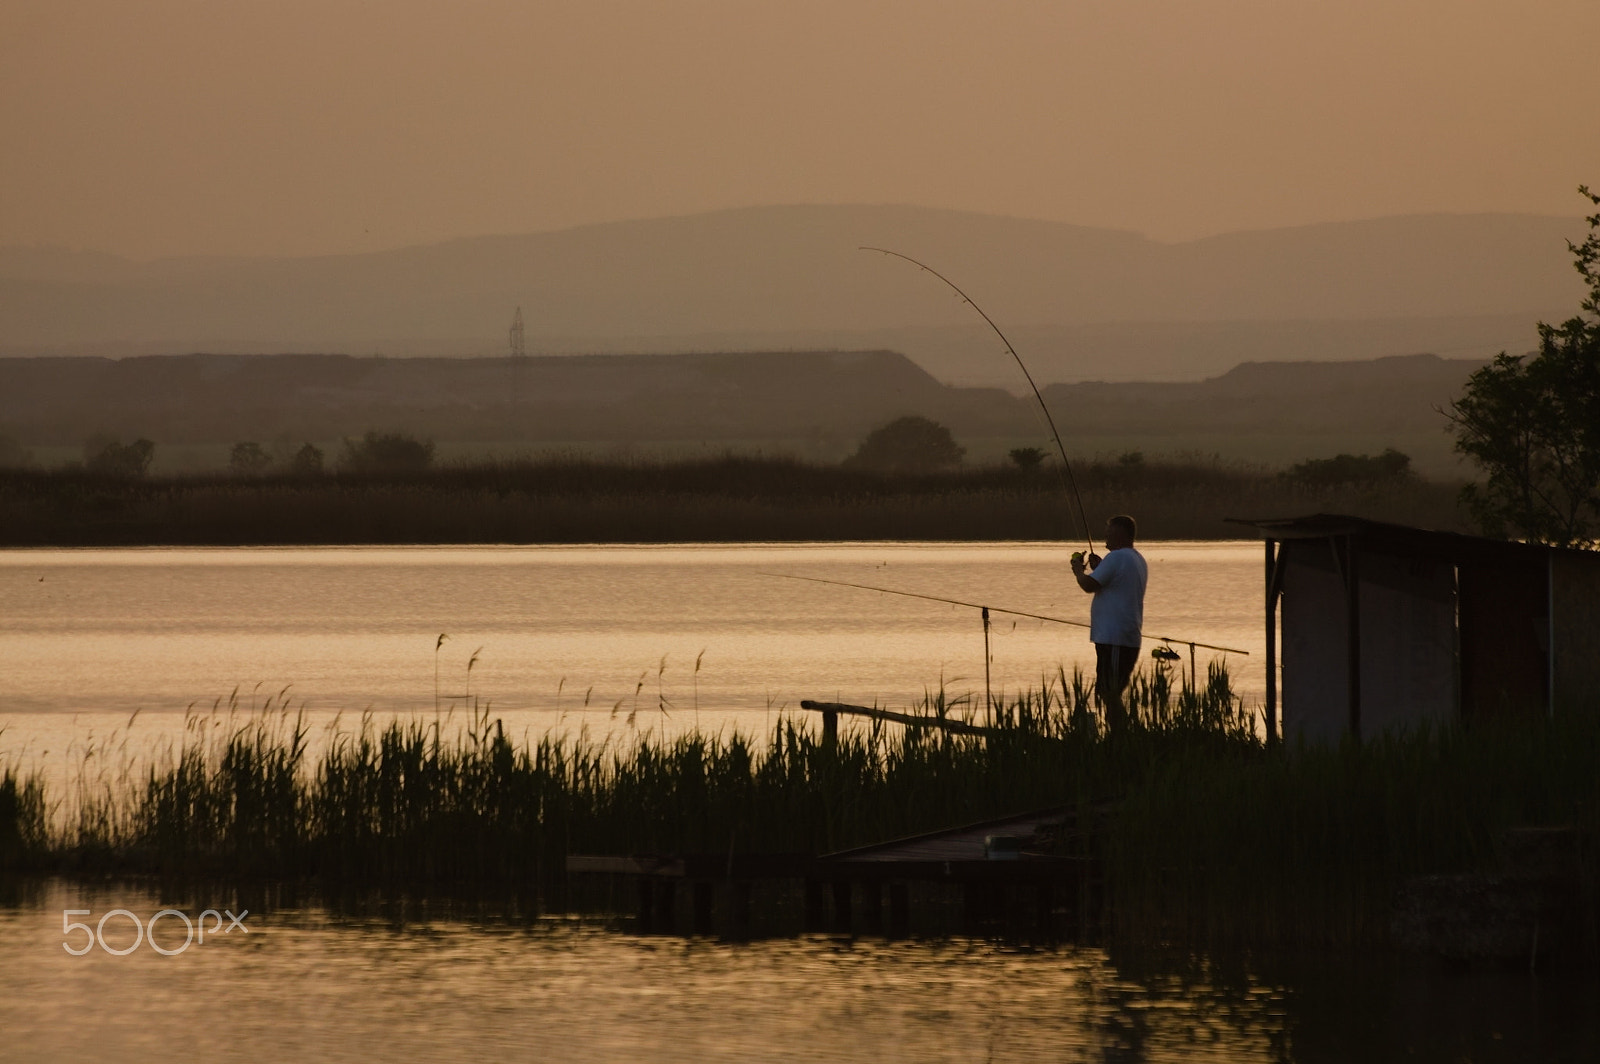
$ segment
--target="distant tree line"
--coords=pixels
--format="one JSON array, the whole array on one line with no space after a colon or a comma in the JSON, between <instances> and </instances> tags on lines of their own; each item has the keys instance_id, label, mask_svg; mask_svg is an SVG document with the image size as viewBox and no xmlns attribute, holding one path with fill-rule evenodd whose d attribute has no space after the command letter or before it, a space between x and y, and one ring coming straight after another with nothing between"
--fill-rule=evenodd
<instances>
[{"instance_id":1,"label":"distant tree line","mask_svg":"<svg viewBox=\"0 0 1600 1064\"><path fill-rule=\"evenodd\" d=\"M361 438L345 438L338 461L338 471L353 473L402 473L426 470L433 464L436 444L401 433L367 432ZM328 472L324 450L307 441L297 448L286 438L269 447L258 441L240 441L232 445L226 469L236 477L255 478L277 475L312 477ZM149 473L157 445L145 437L126 444L119 439L100 434L85 442L82 460L67 465L66 469L125 479L143 478ZM0 436L0 469L20 469L34 466L34 456L9 437Z\"/></svg>"},{"instance_id":2,"label":"distant tree line","mask_svg":"<svg viewBox=\"0 0 1600 1064\"><path fill-rule=\"evenodd\" d=\"M287 436L269 446L255 440L233 443L226 468L231 475L249 478L276 476L308 477L331 472L358 474L407 474L432 469L436 455L436 443L403 433L370 430L359 437L343 439L335 467L329 467L324 450L307 441L296 448ZM966 452L947 427L923 416L902 416L872 431L840 466L845 470L883 475L923 475L952 472L962 467ZM1409 456L1392 448L1374 456L1344 454L1297 463L1279 475L1285 480L1312 487L1375 486L1415 477ZM85 443L83 462L68 465L98 474L134 478L147 475L157 446L144 437L127 444L102 434ZM1135 477L1148 466L1143 451L1128 451L1109 459L1086 460L1080 469L1098 482ZM1008 457L1014 470L1027 474L1040 469L1052 456L1041 447L1012 448ZM33 456L7 437L0 436L0 468L23 468L33 464Z\"/></svg>"},{"instance_id":3,"label":"distant tree line","mask_svg":"<svg viewBox=\"0 0 1600 1064\"><path fill-rule=\"evenodd\" d=\"M296 450L291 445L275 447L271 452L254 440L235 443L230 453L229 471L240 476L260 476L272 473L284 473L294 476L315 476L324 472L324 452L308 441Z\"/></svg>"},{"instance_id":4,"label":"distant tree line","mask_svg":"<svg viewBox=\"0 0 1600 1064\"><path fill-rule=\"evenodd\" d=\"M119 440L97 435L86 442L84 450L84 468L90 472L110 476L131 478L145 476L154 457L155 443L143 437L125 445Z\"/></svg>"}]
</instances>

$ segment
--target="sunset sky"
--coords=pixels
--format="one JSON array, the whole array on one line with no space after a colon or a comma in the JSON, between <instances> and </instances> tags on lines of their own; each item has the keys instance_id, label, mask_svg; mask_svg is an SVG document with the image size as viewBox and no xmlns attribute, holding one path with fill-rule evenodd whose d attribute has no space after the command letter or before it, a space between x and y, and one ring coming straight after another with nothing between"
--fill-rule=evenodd
<instances>
[{"instance_id":1,"label":"sunset sky","mask_svg":"<svg viewBox=\"0 0 1600 1064\"><path fill-rule=\"evenodd\" d=\"M473 2L92 2L7 0L0 16L0 244L55 244L132 255L345 253L487 234L776 203L908 203L1131 229L1172 241L1225 231L1419 212L1580 213L1577 183L1600 184L1600 130L1591 60L1600 20L1596 0L1119 0L1035 2Z\"/></svg>"}]
</instances>

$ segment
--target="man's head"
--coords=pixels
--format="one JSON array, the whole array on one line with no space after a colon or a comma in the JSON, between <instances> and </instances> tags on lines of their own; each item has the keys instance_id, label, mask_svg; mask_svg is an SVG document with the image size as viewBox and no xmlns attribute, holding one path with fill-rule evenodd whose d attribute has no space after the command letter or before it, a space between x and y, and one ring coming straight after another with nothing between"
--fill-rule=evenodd
<instances>
[{"instance_id":1,"label":"man's head","mask_svg":"<svg viewBox=\"0 0 1600 1064\"><path fill-rule=\"evenodd\" d=\"M1108 550L1123 549L1134 545L1137 530L1135 521L1131 516L1119 515L1109 519L1106 528L1106 546Z\"/></svg>"}]
</instances>

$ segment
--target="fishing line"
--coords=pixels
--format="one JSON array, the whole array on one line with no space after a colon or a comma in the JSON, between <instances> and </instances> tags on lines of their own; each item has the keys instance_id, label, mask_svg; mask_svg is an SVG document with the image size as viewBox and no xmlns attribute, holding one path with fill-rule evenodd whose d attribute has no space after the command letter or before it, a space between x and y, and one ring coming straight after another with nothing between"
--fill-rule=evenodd
<instances>
[{"instance_id":1,"label":"fishing line","mask_svg":"<svg viewBox=\"0 0 1600 1064\"><path fill-rule=\"evenodd\" d=\"M1013 345L994 321L960 287L933 268L905 254L879 247L861 246L858 250L872 251L902 259L933 275L953 290L980 315L1001 340L1022 371L1044 415L1061 458L1065 476L1079 511L1090 553L1094 551L1094 542L1078 488L1060 436L1047 405L1031 374Z\"/></svg>"},{"instance_id":2,"label":"fishing line","mask_svg":"<svg viewBox=\"0 0 1600 1064\"><path fill-rule=\"evenodd\" d=\"M1085 622L937 596L831 579L780 573L758 572L762 576L795 580L847 587L943 603L1088 629L1091 625ZM1248 650L1217 645L1176 637L1149 635L1151 640L1167 644L1174 643L1249 656Z\"/></svg>"}]
</instances>

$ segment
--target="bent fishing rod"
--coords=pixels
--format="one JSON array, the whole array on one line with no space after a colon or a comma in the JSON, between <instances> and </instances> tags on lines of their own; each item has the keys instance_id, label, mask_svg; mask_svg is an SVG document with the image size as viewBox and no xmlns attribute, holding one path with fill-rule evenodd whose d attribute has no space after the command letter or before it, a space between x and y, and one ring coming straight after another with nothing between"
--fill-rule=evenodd
<instances>
[{"instance_id":1,"label":"bent fishing rod","mask_svg":"<svg viewBox=\"0 0 1600 1064\"><path fill-rule=\"evenodd\" d=\"M1080 621L986 605L967 601L850 582L791 574L762 572L757 575L860 589L977 609L985 611L1090 629L1090 624ZM1149 635L1151 640L1168 644L1174 643L1248 656L1250 651L1176 637Z\"/></svg>"},{"instance_id":2,"label":"bent fishing rod","mask_svg":"<svg viewBox=\"0 0 1600 1064\"><path fill-rule=\"evenodd\" d=\"M861 246L857 250L877 252L904 260L931 274L948 286L981 316L1000 339L1023 373L1044 415L1061 458L1065 477L1077 505L1090 552L1094 551L1094 541L1074 476L1060 436L1048 407L1030 372L1014 347L999 327L981 307L957 285L935 269L905 254L881 247Z\"/></svg>"}]
</instances>

